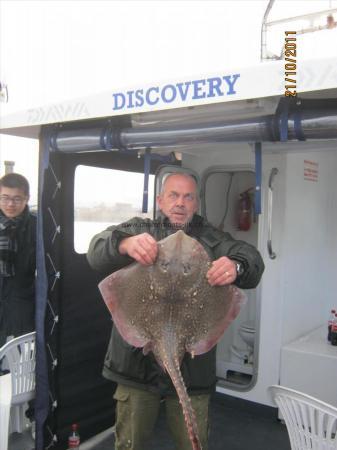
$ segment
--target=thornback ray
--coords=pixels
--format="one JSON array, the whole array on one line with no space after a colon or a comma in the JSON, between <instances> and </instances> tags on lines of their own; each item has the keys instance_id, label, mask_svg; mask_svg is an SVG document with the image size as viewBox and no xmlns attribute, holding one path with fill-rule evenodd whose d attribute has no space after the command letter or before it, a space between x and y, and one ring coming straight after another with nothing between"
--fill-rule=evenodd
<instances>
[{"instance_id":1,"label":"thornback ray","mask_svg":"<svg viewBox=\"0 0 337 450\"><path fill-rule=\"evenodd\" d=\"M99 283L99 289L119 332L126 342L135 347L143 347L144 354L152 351L161 367L169 374L180 400L193 450L202 450L199 438L195 416L180 369L180 365L185 353L189 352L193 357L207 352L214 347L232 321L236 318L245 299L243 292L235 286L211 286L206 278L206 274L211 265L210 257L200 243L180 230L158 242L158 253L155 263L148 267L135 262L126 267L111 274Z\"/></svg>"}]
</instances>

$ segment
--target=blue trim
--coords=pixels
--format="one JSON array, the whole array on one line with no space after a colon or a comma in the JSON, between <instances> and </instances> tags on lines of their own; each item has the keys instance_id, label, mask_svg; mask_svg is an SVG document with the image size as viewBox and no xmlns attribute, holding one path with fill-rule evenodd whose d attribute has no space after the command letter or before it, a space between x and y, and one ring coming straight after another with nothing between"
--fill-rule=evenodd
<instances>
[{"instance_id":1,"label":"blue trim","mask_svg":"<svg viewBox=\"0 0 337 450\"><path fill-rule=\"evenodd\" d=\"M54 128L52 132L51 132L49 137L50 143L50 148L49 146L50 151L58 151L57 142L57 135L58 131L57 127L56 129ZM48 155L48 159L49 161L49 157Z\"/></svg>"},{"instance_id":2,"label":"blue trim","mask_svg":"<svg viewBox=\"0 0 337 450\"><path fill-rule=\"evenodd\" d=\"M284 142L288 140L288 115L289 107L288 102L283 102L282 106L281 107L279 126L280 136L280 142Z\"/></svg>"},{"instance_id":3,"label":"blue trim","mask_svg":"<svg viewBox=\"0 0 337 450\"><path fill-rule=\"evenodd\" d=\"M256 215L261 214L262 209L261 204L261 198L262 176L262 147L261 142L256 142L255 145L255 200L254 204L255 203L254 207Z\"/></svg>"},{"instance_id":4,"label":"blue trim","mask_svg":"<svg viewBox=\"0 0 337 450\"><path fill-rule=\"evenodd\" d=\"M148 211L148 193L149 179L151 163L151 151L148 147L145 151L144 158L144 179L143 194L142 213L147 213Z\"/></svg>"},{"instance_id":5,"label":"blue trim","mask_svg":"<svg viewBox=\"0 0 337 450\"><path fill-rule=\"evenodd\" d=\"M305 141L306 139L303 132L302 127L301 118L301 113L299 110L294 112L294 125L295 137L300 141Z\"/></svg>"},{"instance_id":6,"label":"blue trim","mask_svg":"<svg viewBox=\"0 0 337 450\"><path fill-rule=\"evenodd\" d=\"M52 127L43 127L41 132L40 145L39 185L37 221L37 257L36 264L37 268L36 289L36 311L35 315L37 352L36 357L36 388L35 409L36 431L36 450L43 450L44 446L43 437L43 427L48 415L49 405L48 382L48 373L47 358L45 344L45 314L47 302L48 282L45 263L44 235L43 231L42 198L45 172L49 164L49 153L53 131Z\"/></svg>"},{"instance_id":7,"label":"blue trim","mask_svg":"<svg viewBox=\"0 0 337 450\"><path fill-rule=\"evenodd\" d=\"M101 147L105 149L106 150L110 150L114 147L113 146L112 138L110 130L110 125L106 126L101 135L100 139Z\"/></svg>"}]
</instances>

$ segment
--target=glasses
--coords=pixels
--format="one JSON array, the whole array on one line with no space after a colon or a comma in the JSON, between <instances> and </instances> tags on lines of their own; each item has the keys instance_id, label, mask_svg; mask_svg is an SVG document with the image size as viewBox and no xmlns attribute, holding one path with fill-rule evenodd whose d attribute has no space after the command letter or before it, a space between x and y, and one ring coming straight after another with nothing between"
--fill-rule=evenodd
<instances>
[{"instance_id":1,"label":"glasses","mask_svg":"<svg viewBox=\"0 0 337 450\"><path fill-rule=\"evenodd\" d=\"M21 205L26 199L26 198L18 196L11 197L6 195L0 195L0 204L5 205L7 205L11 203L11 202L15 205Z\"/></svg>"}]
</instances>

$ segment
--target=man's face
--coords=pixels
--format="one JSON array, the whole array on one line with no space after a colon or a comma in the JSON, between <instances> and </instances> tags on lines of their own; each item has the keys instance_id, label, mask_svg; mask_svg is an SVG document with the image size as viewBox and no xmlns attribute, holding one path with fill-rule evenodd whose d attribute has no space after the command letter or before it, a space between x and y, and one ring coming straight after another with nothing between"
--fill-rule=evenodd
<instances>
[{"instance_id":1,"label":"man's face","mask_svg":"<svg viewBox=\"0 0 337 450\"><path fill-rule=\"evenodd\" d=\"M10 218L14 218L20 215L23 211L29 199L29 196L25 195L21 189L15 188L10 188L3 186L0 189L0 208L6 217Z\"/></svg>"},{"instance_id":2,"label":"man's face","mask_svg":"<svg viewBox=\"0 0 337 450\"><path fill-rule=\"evenodd\" d=\"M161 194L157 196L157 204L164 215L167 216L171 224L182 227L190 221L198 208L197 190L195 182L190 178L180 175L173 175L167 179L164 185L164 188Z\"/></svg>"}]
</instances>

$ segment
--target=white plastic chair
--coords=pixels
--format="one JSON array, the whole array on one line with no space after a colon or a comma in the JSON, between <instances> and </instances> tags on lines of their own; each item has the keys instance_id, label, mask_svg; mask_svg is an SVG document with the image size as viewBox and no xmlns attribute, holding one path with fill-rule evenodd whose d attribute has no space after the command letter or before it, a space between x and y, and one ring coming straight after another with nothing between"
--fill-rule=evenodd
<instances>
[{"instance_id":1,"label":"white plastic chair","mask_svg":"<svg viewBox=\"0 0 337 450\"><path fill-rule=\"evenodd\" d=\"M10 417L11 400L12 396L11 375L8 374L0 376L0 450L7 450L8 446L9 425Z\"/></svg>"},{"instance_id":2,"label":"white plastic chair","mask_svg":"<svg viewBox=\"0 0 337 450\"><path fill-rule=\"evenodd\" d=\"M25 410L27 407L26 403L35 397L35 360L36 350L35 339L36 333L32 332L12 339L0 348L0 361L9 369L11 377L12 392L11 407L11 431L16 431L22 433L25 427Z\"/></svg>"},{"instance_id":3,"label":"white plastic chair","mask_svg":"<svg viewBox=\"0 0 337 450\"><path fill-rule=\"evenodd\" d=\"M295 390L282 386L274 385L268 388L274 401L279 408L285 422L289 436L292 450L337 450L337 438L336 434L337 424L337 408L313 397Z\"/></svg>"}]
</instances>

